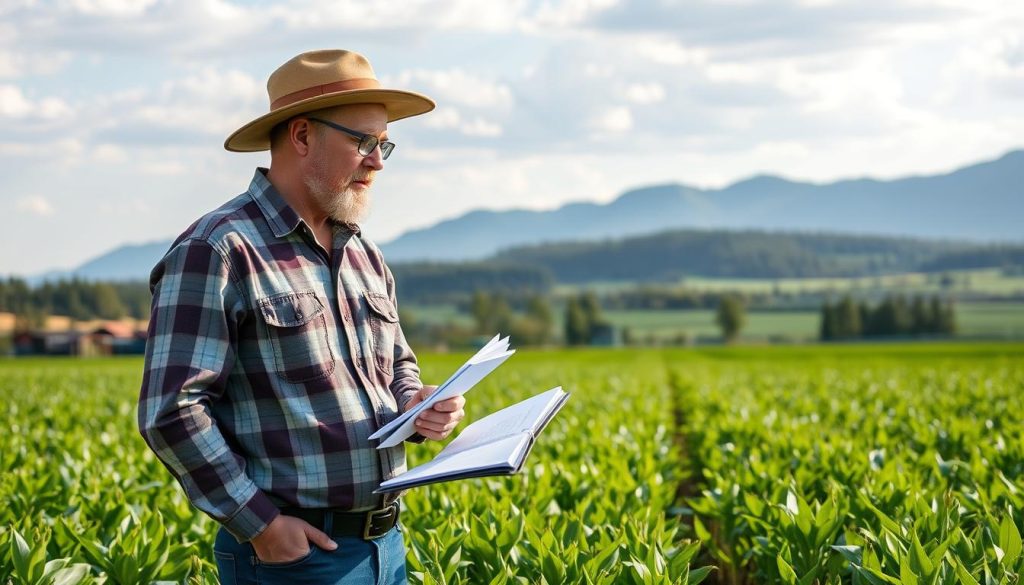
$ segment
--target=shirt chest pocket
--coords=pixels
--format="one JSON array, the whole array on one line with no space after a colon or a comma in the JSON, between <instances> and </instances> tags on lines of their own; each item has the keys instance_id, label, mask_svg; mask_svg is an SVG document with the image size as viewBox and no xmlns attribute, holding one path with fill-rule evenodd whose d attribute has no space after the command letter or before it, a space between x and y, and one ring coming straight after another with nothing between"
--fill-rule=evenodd
<instances>
[{"instance_id":1,"label":"shirt chest pocket","mask_svg":"<svg viewBox=\"0 0 1024 585\"><path fill-rule=\"evenodd\" d=\"M367 291L363 294L368 307L371 349L374 357L375 365L380 372L387 376L393 376L393 368L396 336L399 325L399 318L396 308L387 295Z\"/></svg>"},{"instance_id":2,"label":"shirt chest pocket","mask_svg":"<svg viewBox=\"0 0 1024 585\"><path fill-rule=\"evenodd\" d=\"M275 357L276 372L282 378L291 382L302 382L330 376L335 368L335 358L331 349L323 303L317 297L313 290L284 293L259 299L258 304L262 318L266 324L267 335L270 347Z\"/></svg>"}]
</instances>

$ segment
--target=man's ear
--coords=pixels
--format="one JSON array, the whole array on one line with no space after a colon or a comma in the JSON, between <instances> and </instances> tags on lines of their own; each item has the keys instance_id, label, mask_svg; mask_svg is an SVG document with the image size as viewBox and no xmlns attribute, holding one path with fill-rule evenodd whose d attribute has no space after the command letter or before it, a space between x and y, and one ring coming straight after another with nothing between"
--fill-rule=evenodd
<instances>
[{"instance_id":1,"label":"man's ear","mask_svg":"<svg viewBox=\"0 0 1024 585\"><path fill-rule=\"evenodd\" d=\"M298 118L289 122L288 131L288 138L293 148L299 156L306 156L309 151L309 138L311 134L310 122L304 118Z\"/></svg>"}]
</instances>

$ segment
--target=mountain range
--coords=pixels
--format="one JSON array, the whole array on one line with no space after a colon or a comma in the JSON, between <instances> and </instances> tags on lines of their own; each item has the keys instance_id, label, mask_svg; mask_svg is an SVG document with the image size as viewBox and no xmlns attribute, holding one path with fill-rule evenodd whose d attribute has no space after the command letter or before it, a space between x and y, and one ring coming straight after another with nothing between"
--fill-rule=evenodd
<instances>
[{"instance_id":1,"label":"mountain range","mask_svg":"<svg viewBox=\"0 0 1024 585\"><path fill-rule=\"evenodd\" d=\"M388 261L481 259L511 246L580 240L585 241L639 235L675 228L707 228L797 230L995 241L1004 240L1020 241L1024 236L1024 150L1015 150L993 161L972 165L947 174L882 181L871 179L846 180L822 185L803 183L766 175L752 177L719 190L704 190L677 184L655 186L628 191L609 204L573 203L551 211L474 211L423 229L410 231L381 246Z\"/></svg>"},{"instance_id":2,"label":"mountain range","mask_svg":"<svg viewBox=\"0 0 1024 585\"><path fill-rule=\"evenodd\" d=\"M699 189L677 183L629 190L608 204L575 202L550 211L511 210L505 211L473 211L426 228L409 231L381 246L390 264L420 260L455 261L484 259L510 247L558 242L615 239L680 228L777 230L889 235L980 241L1023 241L1024 230L1024 150L1014 150L997 159L968 166L946 174L888 180L860 179L821 184L802 183L768 175L755 176L721 189ZM170 246L170 240L118 247L69 271L52 271L29 278L33 282L76 276L89 279L122 280L145 279L154 264Z\"/></svg>"}]
</instances>

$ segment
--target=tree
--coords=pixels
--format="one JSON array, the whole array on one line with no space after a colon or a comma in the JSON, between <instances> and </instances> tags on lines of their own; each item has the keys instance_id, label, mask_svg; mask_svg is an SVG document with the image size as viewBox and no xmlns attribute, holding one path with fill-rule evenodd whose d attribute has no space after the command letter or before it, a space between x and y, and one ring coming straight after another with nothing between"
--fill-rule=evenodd
<instances>
[{"instance_id":1,"label":"tree","mask_svg":"<svg viewBox=\"0 0 1024 585\"><path fill-rule=\"evenodd\" d=\"M859 309L849 296L845 296L840 302L835 309L836 329L836 338L843 339L854 339L860 337L862 333L862 326Z\"/></svg>"},{"instance_id":2,"label":"tree","mask_svg":"<svg viewBox=\"0 0 1024 585\"><path fill-rule=\"evenodd\" d=\"M919 295L915 295L911 304L910 312L911 320L911 332L916 335L921 335L935 332L937 321L936 317L923 297Z\"/></svg>"},{"instance_id":3,"label":"tree","mask_svg":"<svg viewBox=\"0 0 1024 585\"><path fill-rule=\"evenodd\" d=\"M589 336L590 334L587 316L578 299L574 297L570 297L567 302L565 316L565 340L568 345L583 345L589 343Z\"/></svg>"},{"instance_id":4,"label":"tree","mask_svg":"<svg viewBox=\"0 0 1024 585\"><path fill-rule=\"evenodd\" d=\"M824 341L831 340L836 338L836 322L835 309L827 300L822 306L821 315L820 339Z\"/></svg>"},{"instance_id":5,"label":"tree","mask_svg":"<svg viewBox=\"0 0 1024 585\"><path fill-rule=\"evenodd\" d=\"M525 322L522 327L529 333L527 341L534 344L541 345L546 343L550 340L553 322L553 317L551 309L546 299L540 295L533 295L527 300Z\"/></svg>"},{"instance_id":6,"label":"tree","mask_svg":"<svg viewBox=\"0 0 1024 585\"><path fill-rule=\"evenodd\" d=\"M875 335L876 325L873 312L867 301L864 301L858 304L858 310L860 318L861 328L861 337L868 337Z\"/></svg>"},{"instance_id":7,"label":"tree","mask_svg":"<svg viewBox=\"0 0 1024 585\"><path fill-rule=\"evenodd\" d=\"M490 302L488 295L481 291L475 291L471 299L470 312L473 317L478 332L482 332L486 330L486 326L489 318Z\"/></svg>"},{"instance_id":8,"label":"tree","mask_svg":"<svg viewBox=\"0 0 1024 585\"><path fill-rule=\"evenodd\" d=\"M931 310L935 323L934 332L945 335L951 335L955 333L957 329L954 307L952 301L943 302L938 296L933 296L931 300Z\"/></svg>"},{"instance_id":9,"label":"tree","mask_svg":"<svg viewBox=\"0 0 1024 585\"><path fill-rule=\"evenodd\" d=\"M507 300L499 293L487 293L476 290L471 303L471 312L476 323L476 332L488 335L498 332L507 332L511 330L513 322L513 315Z\"/></svg>"},{"instance_id":10,"label":"tree","mask_svg":"<svg viewBox=\"0 0 1024 585\"><path fill-rule=\"evenodd\" d=\"M94 288L96 307L96 314L103 319L120 319L125 316L126 310L115 288L110 283L96 283Z\"/></svg>"},{"instance_id":11,"label":"tree","mask_svg":"<svg viewBox=\"0 0 1024 585\"><path fill-rule=\"evenodd\" d=\"M743 301L738 295L729 294L722 296L717 310L716 321L722 331L723 336L728 343L732 343L737 338L745 323L745 309Z\"/></svg>"}]
</instances>

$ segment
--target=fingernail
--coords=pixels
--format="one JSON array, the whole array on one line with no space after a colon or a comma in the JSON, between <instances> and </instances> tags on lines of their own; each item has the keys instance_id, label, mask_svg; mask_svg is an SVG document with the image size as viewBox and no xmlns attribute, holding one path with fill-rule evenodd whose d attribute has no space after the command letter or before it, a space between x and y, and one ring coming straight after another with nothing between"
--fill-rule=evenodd
<instances>
[{"instance_id":1,"label":"fingernail","mask_svg":"<svg viewBox=\"0 0 1024 585\"><path fill-rule=\"evenodd\" d=\"M328 545L328 550L333 550L337 549L338 545L335 541L331 540Z\"/></svg>"}]
</instances>

